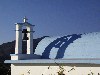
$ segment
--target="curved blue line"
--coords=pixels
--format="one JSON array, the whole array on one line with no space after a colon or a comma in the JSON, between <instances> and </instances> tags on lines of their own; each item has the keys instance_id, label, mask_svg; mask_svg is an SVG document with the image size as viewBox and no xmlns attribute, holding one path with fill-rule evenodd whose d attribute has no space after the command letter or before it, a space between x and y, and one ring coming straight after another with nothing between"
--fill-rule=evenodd
<instances>
[{"instance_id":1,"label":"curved blue line","mask_svg":"<svg viewBox=\"0 0 100 75\"><path fill-rule=\"evenodd\" d=\"M79 38L81 38L81 34L79 35L73 34L73 35L64 36L60 38L58 38L52 42L47 46L42 54L42 58L45 59L49 59L50 52L53 47L58 48L59 48L59 49L55 58L56 59L63 58L64 54L66 49L70 43L73 43L73 41ZM71 37L68 41L68 36L69 38L71 36ZM63 45L61 44L64 43Z\"/></svg>"}]
</instances>

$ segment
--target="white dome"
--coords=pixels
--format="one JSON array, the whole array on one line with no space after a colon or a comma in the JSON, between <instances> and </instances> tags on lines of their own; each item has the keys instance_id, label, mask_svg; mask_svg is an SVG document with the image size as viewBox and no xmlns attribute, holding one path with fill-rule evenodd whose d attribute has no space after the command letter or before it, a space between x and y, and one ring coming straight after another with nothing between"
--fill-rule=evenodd
<instances>
[{"instance_id":1,"label":"white dome","mask_svg":"<svg viewBox=\"0 0 100 75\"><path fill-rule=\"evenodd\" d=\"M39 42L35 50L35 54L41 55L42 59L50 59L48 58L54 59L58 59L62 58L60 59L75 58L99 58L100 56L100 32L93 32L95 33L81 34L76 35L78 34L76 34L64 36L58 37L46 37Z\"/></svg>"}]
</instances>

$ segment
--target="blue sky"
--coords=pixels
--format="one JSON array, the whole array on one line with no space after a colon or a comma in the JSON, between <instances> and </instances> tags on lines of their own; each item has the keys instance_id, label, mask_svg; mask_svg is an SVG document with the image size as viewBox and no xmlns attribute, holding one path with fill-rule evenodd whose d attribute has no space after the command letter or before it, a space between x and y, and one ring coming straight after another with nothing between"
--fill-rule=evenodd
<instances>
[{"instance_id":1,"label":"blue sky","mask_svg":"<svg viewBox=\"0 0 100 75\"><path fill-rule=\"evenodd\" d=\"M7 42L9 42L15 40L15 23L19 22L23 22L22 18L26 15L29 20L27 21L30 22L32 24L37 25L34 28L35 32L34 34L34 38L38 38L44 36L52 36L65 35L79 33L100 32L100 0L0 0L0 44Z\"/></svg>"}]
</instances>

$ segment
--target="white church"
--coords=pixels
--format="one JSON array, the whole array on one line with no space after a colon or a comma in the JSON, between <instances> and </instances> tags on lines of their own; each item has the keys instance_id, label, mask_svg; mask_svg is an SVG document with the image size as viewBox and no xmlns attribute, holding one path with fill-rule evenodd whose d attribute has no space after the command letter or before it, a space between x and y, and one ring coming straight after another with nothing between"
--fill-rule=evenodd
<instances>
[{"instance_id":1,"label":"white church","mask_svg":"<svg viewBox=\"0 0 100 75\"><path fill-rule=\"evenodd\" d=\"M11 75L100 75L100 32L96 32L81 34L77 34L62 36L46 37L39 42L35 50L35 53L33 53L33 45L34 47L33 40L33 29L34 25L33 25L28 22L27 23L27 18L24 18L24 22L22 23L16 23L16 37L15 50L15 54L11 54L11 60L5 60L5 63L11 63ZM22 53L22 41L25 40L27 41L27 53L25 54ZM24 35L24 40L23 37L23 33Z\"/></svg>"}]
</instances>

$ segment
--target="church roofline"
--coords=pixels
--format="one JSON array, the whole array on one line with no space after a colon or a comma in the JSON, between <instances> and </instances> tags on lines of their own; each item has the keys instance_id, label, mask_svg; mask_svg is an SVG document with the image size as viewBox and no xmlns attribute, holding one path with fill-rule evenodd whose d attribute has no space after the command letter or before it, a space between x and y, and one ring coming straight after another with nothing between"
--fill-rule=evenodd
<instances>
[{"instance_id":1,"label":"church roofline","mask_svg":"<svg viewBox=\"0 0 100 75\"><path fill-rule=\"evenodd\" d=\"M3 63L14 63L12 64L16 63L14 64L19 63L21 64L22 63L28 64L26 63L39 64L57 64L55 63L62 64L100 64L100 58L98 59L99 58L95 59L97 58L87 59L88 58L84 59L37 59L23 60L7 60Z\"/></svg>"},{"instance_id":2,"label":"church roofline","mask_svg":"<svg viewBox=\"0 0 100 75\"><path fill-rule=\"evenodd\" d=\"M15 23L15 25L22 25L26 26L30 25L31 26L36 26L34 25L33 25L27 22L23 23Z\"/></svg>"}]
</instances>

